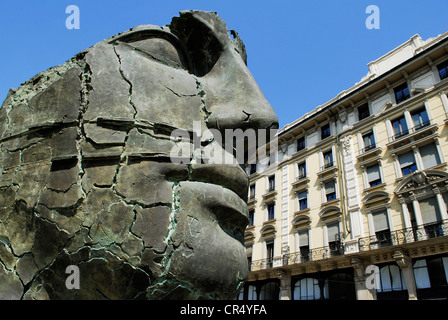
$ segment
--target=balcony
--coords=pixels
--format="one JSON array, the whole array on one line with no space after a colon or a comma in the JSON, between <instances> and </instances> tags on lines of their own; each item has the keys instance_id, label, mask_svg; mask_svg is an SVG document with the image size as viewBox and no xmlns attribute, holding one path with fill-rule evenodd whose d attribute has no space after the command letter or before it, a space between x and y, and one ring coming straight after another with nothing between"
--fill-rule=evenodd
<instances>
[{"instance_id":1,"label":"balcony","mask_svg":"<svg viewBox=\"0 0 448 320\"><path fill-rule=\"evenodd\" d=\"M255 204L257 201L255 195L256 194L250 194L248 199L247 203L249 210L254 208Z\"/></svg>"},{"instance_id":2,"label":"balcony","mask_svg":"<svg viewBox=\"0 0 448 320\"><path fill-rule=\"evenodd\" d=\"M422 226L392 231L384 233L379 236L375 235L358 239L358 247L360 252L365 251L378 249L393 246L406 244L446 236L448 235L448 220L445 221L422 225Z\"/></svg>"},{"instance_id":3,"label":"balcony","mask_svg":"<svg viewBox=\"0 0 448 320\"><path fill-rule=\"evenodd\" d=\"M264 259L254 261L253 260L249 266L249 271L256 271L265 270L273 268L302 263L321 260L344 255L344 246L342 244L334 246L327 246L308 250L299 252L286 254L280 257Z\"/></svg>"},{"instance_id":4,"label":"balcony","mask_svg":"<svg viewBox=\"0 0 448 320\"><path fill-rule=\"evenodd\" d=\"M266 191L262 196L264 204L265 203L269 203L275 201L275 200L277 193L275 186L276 185L269 185L268 189Z\"/></svg>"},{"instance_id":5,"label":"balcony","mask_svg":"<svg viewBox=\"0 0 448 320\"><path fill-rule=\"evenodd\" d=\"M396 246L400 246L438 238L443 241L447 241L443 237L448 237L448 220L429 224L416 227L388 232L383 232L374 236L364 237L350 242L344 243L341 241L333 242L331 246L302 250L298 252L285 254L278 257L252 261L249 266L249 270L253 272L257 271L266 270L279 267L299 265L299 264L319 261L327 259L342 257L347 255Z\"/></svg>"},{"instance_id":6,"label":"balcony","mask_svg":"<svg viewBox=\"0 0 448 320\"><path fill-rule=\"evenodd\" d=\"M438 126L431 120L430 120L415 125L413 128L404 130L395 134L395 135L389 138L389 142L386 147L391 147L396 148L404 145L410 143L408 142L416 141L425 137L432 134L436 133Z\"/></svg>"},{"instance_id":7,"label":"balcony","mask_svg":"<svg viewBox=\"0 0 448 320\"><path fill-rule=\"evenodd\" d=\"M392 141L394 141L406 136L409 134L409 130L405 129L407 130L404 130L395 134L392 138Z\"/></svg>"},{"instance_id":8,"label":"balcony","mask_svg":"<svg viewBox=\"0 0 448 320\"><path fill-rule=\"evenodd\" d=\"M294 182L292 182L293 191L296 192L300 191L301 190L306 189L308 188L308 184L310 180L310 178L304 173L295 178Z\"/></svg>"},{"instance_id":9,"label":"balcony","mask_svg":"<svg viewBox=\"0 0 448 320\"><path fill-rule=\"evenodd\" d=\"M323 166L321 167L321 171L324 171L333 167L334 166L334 162L330 162L328 163L327 163Z\"/></svg>"},{"instance_id":10,"label":"balcony","mask_svg":"<svg viewBox=\"0 0 448 320\"><path fill-rule=\"evenodd\" d=\"M283 257L278 257L274 258L269 258L253 261L249 264L249 271L254 271L265 270L277 267L281 267L283 265L282 258Z\"/></svg>"},{"instance_id":11,"label":"balcony","mask_svg":"<svg viewBox=\"0 0 448 320\"><path fill-rule=\"evenodd\" d=\"M364 154L376 148L376 144L374 143L372 143L361 150L361 153Z\"/></svg>"},{"instance_id":12,"label":"balcony","mask_svg":"<svg viewBox=\"0 0 448 320\"><path fill-rule=\"evenodd\" d=\"M338 169L337 164L333 161L332 161L325 164L319 169L321 169L318 173L317 171L317 175L320 181L325 181L336 177L336 173Z\"/></svg>"}]
</instances>

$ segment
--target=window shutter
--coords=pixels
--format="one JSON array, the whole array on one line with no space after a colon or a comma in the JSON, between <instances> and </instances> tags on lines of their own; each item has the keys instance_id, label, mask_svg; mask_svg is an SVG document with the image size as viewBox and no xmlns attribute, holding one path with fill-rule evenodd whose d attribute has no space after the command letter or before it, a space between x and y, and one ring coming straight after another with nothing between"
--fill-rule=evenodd
<instances>
[{"instance_id":1,"label":"window shutter","mask_svg":"<svg viewBox=\"0 0 448 320\"><path fill-rule=\"evenodd\" d=\"M399 159L401 169L402 168L415 164L415 160L413 152L411 151L398 156Z\"/></svg>"},{"instance_id":2,"label":"window shutter","mask_svg":"<svg viewBox=\"0 0 448 320\"><path fill-rule=\"evenodd\" d=\"M309 246L309 236L308 231L301 231L303 232L299 232L299 245L300 247L305 246Z\"/></svg>"},{"instance_id":3,"label":"window shutter","mask_svg":"<svg viewBox=\"0 0 448 320\"><path fill-rule=\"evenodd\" d=\"M435 143L431 143L429 144L419 148L420 153L423 163L425 169L436 165L440 164L440 160Z\"/></svg>"},{"instance_id":4,"label":"window shutter","mask_svg":"<svg viewBox=\"0 0 448 320\"><path fill-rule=\"evenodd\" d=\"M326 194L335 193L335 183L336 182L332 181L325 184L325 186Z\"/></svg>"},{"instance_id":5,"label":"window shutter","mask_svg":"<svg viewBox=\"0 0 448 320\"><path fill-rule=\"evenodd\" d=\"M387 230L389 230L387 215L386 211L380 211L382 212L372 213L375 231L376 232Z\"/></svg>"},{"instance_id":6,"label":"window shutter","mask_svg":"<svg viewBox=\"0 0 448 320\"><path fill-rule=\"evenodd\" d=\"M419 201L421 214L422 215L423 223L425 224L440 221L440 214L437 201L435 197L433 197L428 199L422 200Z\"/></svg>"},{"instance_id":7,"label":"window shutter","mask_svg":"<svg viewBox=\"0 0 448 320\"><path fill-rule=\"evenodd\" d=\"M307 191L306 191L299 193L297 196L298 200L306 199L307 197Z\"/></svg>"},{"instance_id":8,"label":"window shutter","mask_svg":"<svg viewBox=\"0 0 448 320\"><path fill-rule=\"evenodd\" d=\"M368 181L371 182L377 180L381 179L380 178L379 166L377 165L372 166L367 168Z\"/></svg>"},{"instance_id":9,"label":"window shutter","mask_svg":"<svg viewBox=\"0 0 448 320\"><path fill-rule=\"evenodd\" d=\"M336 224L328 225L327 229L328 235L328 241L331 242L339 240L339 225L337 222Z\"/></svg>"}]
</instances>

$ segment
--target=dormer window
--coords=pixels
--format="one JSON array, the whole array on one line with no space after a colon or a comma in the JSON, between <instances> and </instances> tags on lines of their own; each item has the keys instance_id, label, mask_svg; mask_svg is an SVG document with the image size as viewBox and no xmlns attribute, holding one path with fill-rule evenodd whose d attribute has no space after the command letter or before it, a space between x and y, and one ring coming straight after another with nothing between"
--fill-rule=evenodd
<instances>
[{"instance_id":1,"label":"dormer window","mask_svg":"<svg viewBox=\"0 0 448 320\"><path fill-rule=\"evenodd\" d=\"M305 144L305 137L302 137L298 139L297 142L297 151L299 151L305 149L306 145Z\"/></svg>"},{"instance_id":2,"label":"dormer window","mask_svg":"<svg viewBox=\"0 0 448 320\"><path fill-rule=\"evenodd\" d=\"M359 107L358 108L358 114L359 120L362 120L370 116L370 113L368 104L365 104Z\"/></svg>"},{"instance_id":3,"label":"dormer window","mask_svg":"<svg viewBox=\"0 0 448 320\"><path fill-rule=\"evenodd\" d=\"M442 80L448 77L448 60L445 61L437 66L437 67L439 74L441 80Z\"/></svg>"},{"instance_id":4,"label":"dormer window","mask_svg":"<svg viewBox=\"0 0 448 320\"><path fill-rule=\"evenodd\" d=\"M410 91L408 87L407 83L405 83L401 85L394 88L394 90L396 102L398 104L410 98Z\"/></svg>"},{"instance_id":5,"label":"dormer window","mask_svg":"<svg viewBox=\"0 0 448 320\"><path fill-rule=\"evenodd\" d=\"M330 126L331 125L327 124L321 127L321 140L322 140L330 136L331 134Z\"/></svg>"}]
</instances>

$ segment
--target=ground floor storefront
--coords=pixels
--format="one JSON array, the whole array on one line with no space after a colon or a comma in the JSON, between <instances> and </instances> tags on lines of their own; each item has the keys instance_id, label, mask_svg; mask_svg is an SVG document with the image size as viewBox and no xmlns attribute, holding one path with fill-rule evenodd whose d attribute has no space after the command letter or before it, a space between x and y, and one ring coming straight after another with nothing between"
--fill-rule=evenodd
<instances>
[{"instance_id":1,"label":"ground floor storefront","mask_svg":"<svg viewBox=\"0 0 448 320\"><path fill-rule=\"evenodd\" d=\"M426 246L402 248L389 248L362 254L343 255L335 258L296 264L289 264L250 272L248 280L238 296L238 300L448 300L448 245L444 242L435 242Z\"/></svg>"}]
</instances>

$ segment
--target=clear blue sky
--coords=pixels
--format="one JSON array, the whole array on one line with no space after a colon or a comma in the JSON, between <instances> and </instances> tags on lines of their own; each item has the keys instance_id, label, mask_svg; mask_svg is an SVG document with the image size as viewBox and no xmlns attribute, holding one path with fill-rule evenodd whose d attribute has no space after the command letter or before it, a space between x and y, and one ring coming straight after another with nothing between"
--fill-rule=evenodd
<instances>
[{"instance_id":1,"label":"clear blue sky","mask_svg":"<svg viewBox=\"0 0 448 320\"><path fill-rule=\"evenodd\" d=\"M248 54L248 66L267 98L278 114L281 127L334 97L360 80L368 72L367 63L380 57L416 34L426 39L448 31L448 0L407 1L401 0L318 0L314 1L288 0L267 1L263 0L227 0L223 1L201 0L192 1L182 0L156 1L148 0L0 0L0 35L2 39L0 54L0 102L5 99L9 88L15 88L39 72L53 66L61 64L79 52L106 38L135 26L143 24L167 25L181 10L194 9L215 11L226 21L228 28L237 30L245 43ZM72 4L80 8L80 30L68 30L64 24L68 16L65 12L66 7ZM364 23L369 15L365 13L367 5L377 5L380 10L380 30L368 30Z\"/></svg>"}]
</instances>

